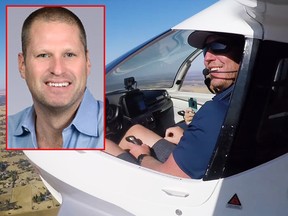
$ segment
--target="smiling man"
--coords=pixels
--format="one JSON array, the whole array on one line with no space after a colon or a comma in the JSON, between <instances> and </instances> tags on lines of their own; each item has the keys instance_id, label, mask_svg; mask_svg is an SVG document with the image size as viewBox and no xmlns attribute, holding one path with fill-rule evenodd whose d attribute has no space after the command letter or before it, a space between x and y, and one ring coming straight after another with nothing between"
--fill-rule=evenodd
<instances>
[{"instance_id":1,"label":"smiling man","mask_svg":"<svg viewBox=\"0 0 288 216\"><path fill-rule=\"evenodd\" d=\"M34 11L24 22L22 29L22 52L18 56L18 66L21 76L26 82L32 96L33 102L32 106L8 118L8 149L13 148L23 149L30 148L53 149L60 148L103 148L103 103L94 99L86 87L87 78L90 72L91 67L87 43L85 30L82 23L78 17L68 9L57 7L46 7Z\"/></svg>"},{"instance_id":2,"label":"smiling man","mask_svg":"<svg viewBox=\"0 0 288 216\"><path fill-rule=\"evenodd\" d=\"M206 78L210 79L209 86L216 94L211 101L207 101L197 112L188 126L185 130L179 127L172 127L167 129L164 139L157 134L141 125L133 125L126 133L120 142L119 146L108 140L106 142L106 147L105 151L117 157L157 171L185 178L201 179L204 175L207 168L213 152L227 111L229 107L230 99L238 73L243 53L244 43L244 36L239 35L211 32L197 31L190 34L188 38L188 43L192 46L203 50L205 70L207 70L206 74ZM134 145L125 139L129 136L133 136L142 141L143 145Z\"/></svg>"}]
</instances>

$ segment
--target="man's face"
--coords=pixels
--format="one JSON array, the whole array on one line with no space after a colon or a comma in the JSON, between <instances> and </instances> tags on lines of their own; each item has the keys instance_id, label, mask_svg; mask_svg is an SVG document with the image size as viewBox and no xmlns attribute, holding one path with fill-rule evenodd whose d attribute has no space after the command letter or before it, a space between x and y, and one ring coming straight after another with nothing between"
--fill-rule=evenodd
<instances>
[{"instance_id":1,"label":"man's face","mask_svg":"<svg viewBox=\"0 0 288 216\"><path fill-rule=\"evenodd\" d=\"M55 109L62 108L66 109L72 106L78 106L82 99L86 85L87 77L90 72L90 62L88 52L86 56L83 44L81 43L79 30L76 25L71 25L61 22L49 22L38 20L32 24L29 35L30 37L27 47L25 60L23 54L19 54L18 57L19 70L22 76L26 81L29 89L32 95L35 107L37 106Z\"/></svg>"},{"instance_id":2,"label":"man's face","mask_svg":"<svg viewBox=\"0 0 288 216\"><path fill-rule=\"evenodd\" d=\"M205 50L207 51L204 57L204 63L206 68L209 69L209 75L211 80L210 87L218 92L220 92L224 90L229 87L232 83L234 83L238 73L239 65L234 59L235 59L235 52L237 52L238 57L239 55L239 48L234 48L236 47L231 46L224 52L213 52L212 48ZM212 47L213 42L225 42L225 41L229 42L230 41L222 37L218 36L214 35L216 36L211 36L207 39L206 44L211 44Z\"/></svg>"}]
</instances>

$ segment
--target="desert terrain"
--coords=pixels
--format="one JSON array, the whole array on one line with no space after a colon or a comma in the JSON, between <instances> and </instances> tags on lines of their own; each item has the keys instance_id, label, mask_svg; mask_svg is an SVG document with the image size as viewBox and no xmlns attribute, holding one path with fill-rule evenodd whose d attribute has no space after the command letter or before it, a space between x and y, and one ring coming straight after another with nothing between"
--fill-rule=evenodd
<instances>
[{"instance_id":1,"label":"desert terrain","mask_svg":"<svg viewBox=\"0 0 288 216\"><path fill-rule=\"evenodd\" d=\"M0 216L8 215L27 216L56 216L59 210L59 204L47 189L25 155L22 151L10 151L5 150L6 146L6 122L5 105L1 105L0 108Z\"/></svg>"}]
</instances>

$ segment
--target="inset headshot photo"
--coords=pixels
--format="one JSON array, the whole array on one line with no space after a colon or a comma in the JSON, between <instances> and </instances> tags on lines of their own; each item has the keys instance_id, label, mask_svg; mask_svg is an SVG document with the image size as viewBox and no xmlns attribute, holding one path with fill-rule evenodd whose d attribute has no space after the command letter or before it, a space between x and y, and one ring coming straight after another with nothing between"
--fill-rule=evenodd
<instances>
[{"instance_id":1,"label":"inset headshot photo","mask_svg":"<svg viewBox=\"0 0 288 216\"><path fill-rule=\"evenodd\" d=\"M6 150L31 150L36 149L40 150L70 149L104 150L104 108L105 34L105 7L100 5L78 6L22 6L13 5L6 8L6 61L7 131Z\"/></svg>"}]
</instances>

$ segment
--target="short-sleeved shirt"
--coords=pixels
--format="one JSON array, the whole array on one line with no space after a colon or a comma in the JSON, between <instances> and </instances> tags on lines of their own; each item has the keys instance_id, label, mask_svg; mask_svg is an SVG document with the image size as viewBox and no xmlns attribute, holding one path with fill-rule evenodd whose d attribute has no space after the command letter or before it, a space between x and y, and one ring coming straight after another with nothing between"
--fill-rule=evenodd
<instances>
[{"instance_id":1,"label":"short-sleeved shirt","mask_svg":"<svg viewBox=\"0 0 288 216\"><path fill-rule=\"evenodd\" d=\"M177 164L182 170L184 172L192 178L199 179L203 177L204 175L213 152L224 120L229 106L230 98L233 89L233 85L221 93L214 96L212 100L205 103L197 112L193 118L193 121L189 124L176 148L173 152L173 156Z\"/></svg>"},{"instance_id":2,"label":"short-sleeved shirt","mask_svg":"<svg viewBox=\"0 0 288 216\"><path fill-rule=\"evenodd\" d=\"M63 143L63 148L84 148L82 149L91 148L103 149L104 145L104 133L103 106L103 102L95 99L91 94L88 89L86 89L81 103L75 116L73 120L69 126L64 129L62 133ZM8 117L8 149L12 148L27 149L31 149L38 148L35 130L35 111L33 105L16 114Z\"/></svg>"}]
</instances>

